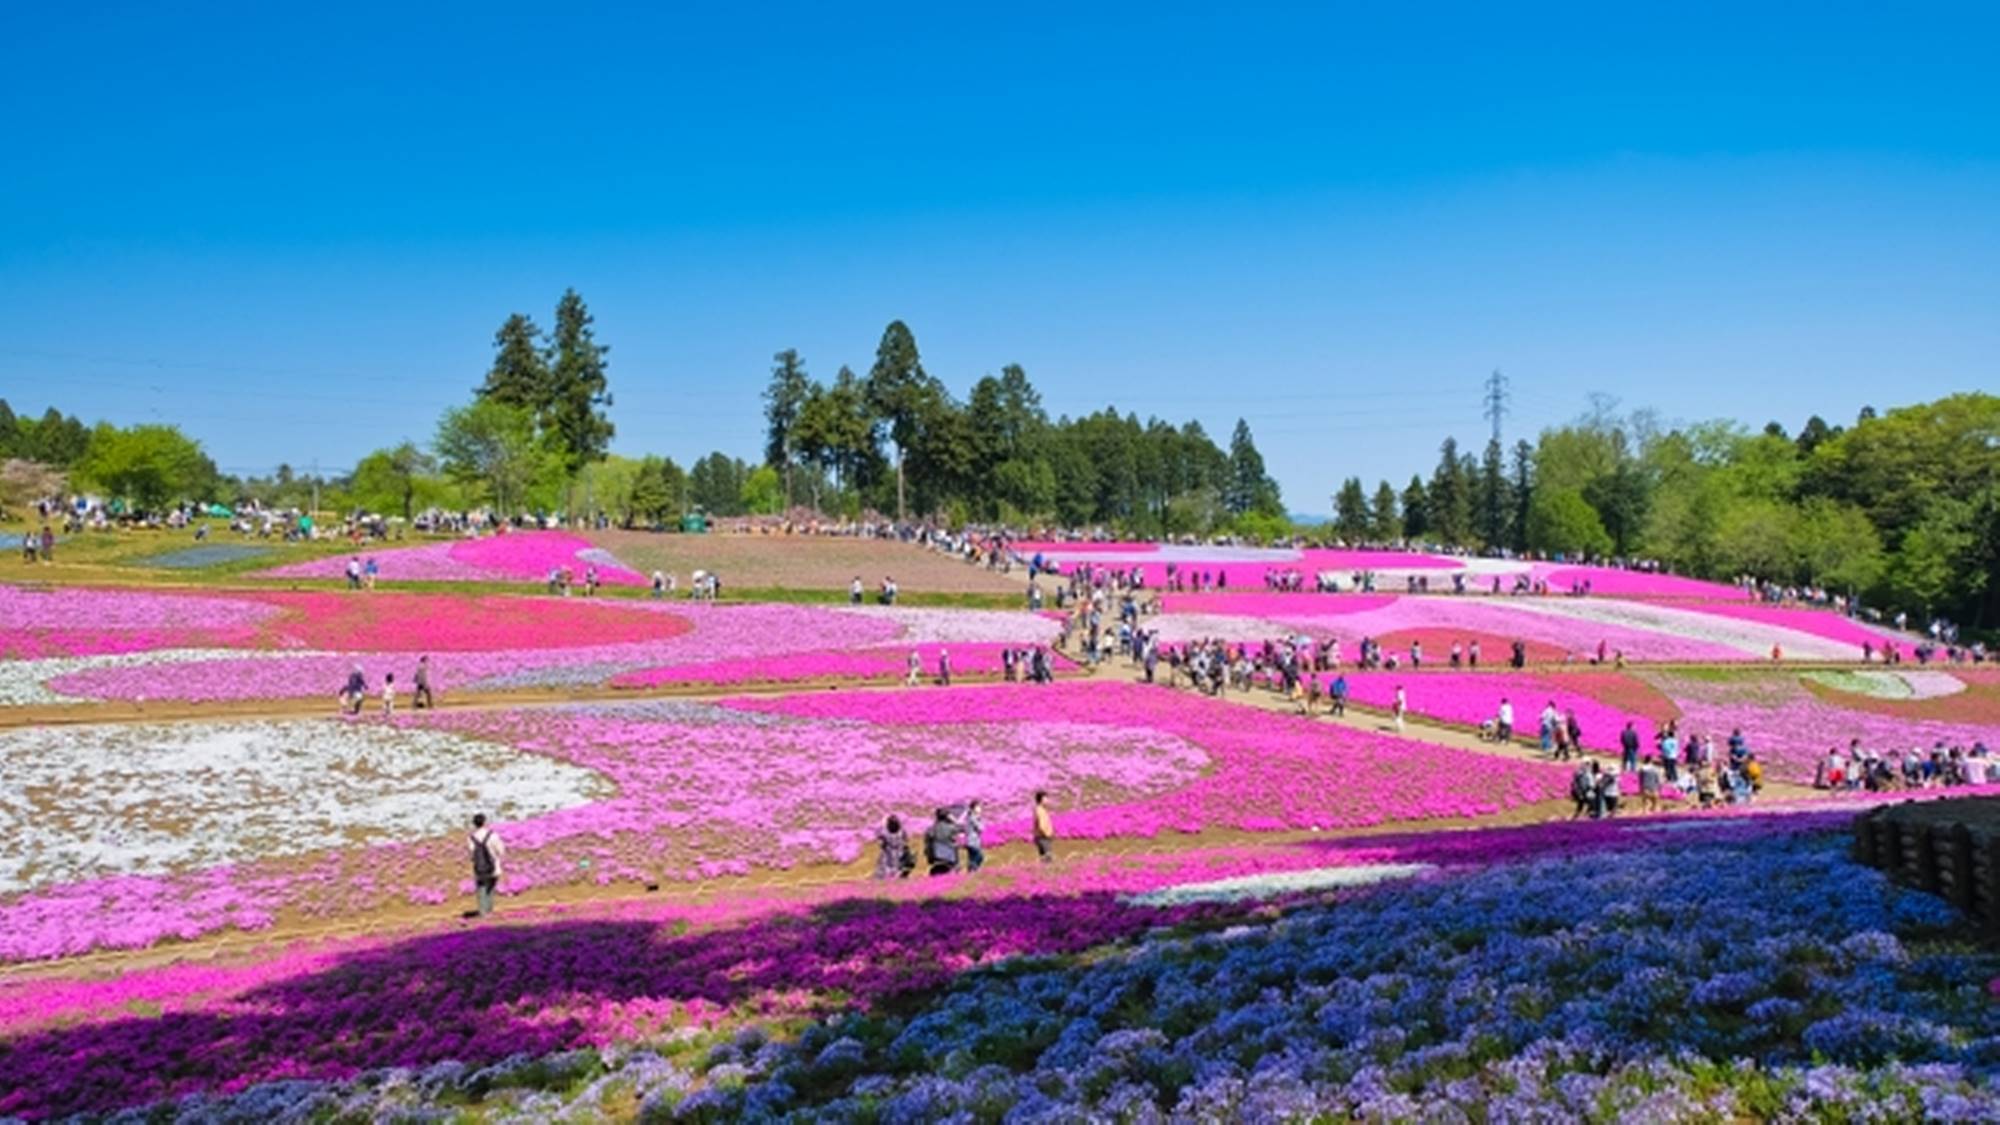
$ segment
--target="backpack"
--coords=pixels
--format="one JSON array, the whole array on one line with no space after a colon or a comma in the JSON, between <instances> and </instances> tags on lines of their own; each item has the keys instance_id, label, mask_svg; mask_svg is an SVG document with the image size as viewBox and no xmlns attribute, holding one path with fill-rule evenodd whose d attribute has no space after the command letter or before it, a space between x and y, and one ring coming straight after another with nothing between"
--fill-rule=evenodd
<instances>
[{"instance_id":1,"label":"backpack","mask_svg":"<svg viewBox=\"0 0 2000 1125\"><path fill-rule=\"evenodd\" d=\"M476 880L484 881L496 878L497 866L492 853L488 845L489 836L472 836L473 850L473 866Z\"/></svg>"}]
</instances>

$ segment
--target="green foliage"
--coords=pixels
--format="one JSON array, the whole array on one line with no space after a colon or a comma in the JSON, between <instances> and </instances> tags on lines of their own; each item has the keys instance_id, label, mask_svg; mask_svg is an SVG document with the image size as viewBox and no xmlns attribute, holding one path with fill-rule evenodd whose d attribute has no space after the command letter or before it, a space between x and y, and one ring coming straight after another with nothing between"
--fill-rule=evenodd
<instances>
[{"instance_id":1,"label":"green foliage","mask_svg":"<svg viewBox=\"0 0 2000 1125\"><path fill-rule=\"evenodd\" d=\"M1350 543L1358 543L1366 540L1371 536L1373 521L1364 489L1359 477L1351 477L1343 482L1335 497L1334 530L1341 540Z\"/></svg>"},{"instance_id":2,"label":"green foliage","mask_svg":"<svg viewBox=\"0 0 2000 1125\"><path fill-rule=\"evenodd\" d=\"M672 460L649 455L640 461L634 475L628 499L628 512L624 521L629 525L640 522L663 525L680 516L688 507L686 474Z\"/></svg>"},{"instance_id":3,"label":"green foliage","mask_svg":"<svg viewBox=\"0 0 2000 1125\"><path fill-rule=\"evenodd\" d=\"M726 517L744 515L744 491L750 468L744 462L716 451L695 462L688 474L688 491L691 504L712 516Z\"/></svg>"},{"instance_id":4,"label":"green foliage","mask_svg":"<svg viewBox=\"0 0 2000 1125\"><path fill-rule=\"evenodd\" d=\"M1387 480L1381 480L1374 496L1369 529L1371 538L1382 543L1397 539L1402 532L1402 523L1397 492Z\"/></svg>"},{"instance_id":5,"label":"green foliage","mask_svg":"<svg viewBox=\"0 0 2000 1125\"><path fill-rule=\"evenodd\" d=\"M179 500L209 500L220 478L212 461L201 451L201 446L170 425L146 424L123 429L101 422L90 435L86 453L76 465L77 475L96 484L113 497L129 501L141 510L155 511Z\"/></svg>"},{"instance_id":6,"label":"green foliage","mask_svg":"<svg viewBox=\"0 0 2000 1125\"><path fill-rule=\"evenodd\" d=\"M1427 541L1431 529L1429 516L1430 506L1428 491L1421 477L1413 474L1401 497L1402 519L1402 537L1410 542L1419 543Z\"/></svg>"},{"instance_id":7,"label":"green foliage","mask_svg":"<svg viewBox=\"0 0 2000 1125\"><path fill-rule=\"evenodd\" d=\"M796 431L800 414L813 388L797 350L786 349L774 354L771 379L764 393L766 427L765 464L776 467L788 467L799 455Z\"/></svg>"},{"instance_id":8,"label":"green foliage","mask_svg":"<svg viewBox=\"0 0 2000 1125\"><path fill-rule=\"evenodd\" d=\"M1446 438L1440 448L1440 458L1428 490L1427 517L1430 540L1447 545L1463 545L1472 540L1472 515L1471 474L1454 438Z\"/></svg>"},{"instance_id":9,"label":"green foliage","mask_svg":"<svg viewBox=\"0 0 2000 1125\"><path fill-rule=\"evenodd\" d=\"M1538 488L1529 509L1526 533L1530 549L1545 554L1560 553L1569 557L1587 557L1605 554L1611 549L1611 539L1597 513L1575 487Z\"/></svg>"},{"instance_id":10,"label":"green foliage","mask_svg":"<svg viewBox=\"0 0 2000 1125\"><path fill-rule=\"evenodd\" d=\"M440 420L433 446L446 474L490 503L496 512L505 516L524 510L537 500L551 498L564 466L559 455L545 447L536 435L534 418L526 409L483 396L467 406L447 410Z\"/></svg>"},{"instance_id":11,"label":"green foliage","mask_svg":"<svg viewBox=\"0 0 2000 1125\"><path fill-rule=\"evenodd\" d=\"M409 519L419 504L426 507L442 499L441 483L431 476L438 470L436 460L409 441L390 449L377 450L363 458L357 465L347 484L347 498L353 506L375 513L393 513Z\"/></svg>"},{"instance_id":12,"label":"green foliage","mask_svg":"<svg viewBox=\"0 0 2000 1125\"><path fill-rule=\"evenodd\" d=\"M495 360L478 392L479 400L528 412L537 440L554 455L565 472L572 475L604 455L615 430L603 409L611 404L605 365L609 348L595 341L593 319L581 297L571 288L558 301L553 329L544 344L533 321L521 313L512 314L494 335Z\"/></svg>"},{"instance_id":13,"label":"green foliage","mask_svg":"<svg viewBox=\"0 0 2000 1125\"><path fill-rule=\"evenodd\" d=\"M1228 457L1228 479L1224 494L1224 502L1229 511L1239 516L1251 512L1269 516L1282 516L1283 510L1278 487L1269 476L1246 421L1239 418L1233 431Z\"/></svg>"},{"instance_id":14,"label":"green foliage","mask_svg":"<svg viewBox=\"0 0 2000 1125\"><path fill-rule=\"evenodd\" d=\"M744 512L754 515L771 515L779 513L783 507L782 481L777 470L768 465L761 465L750 471L743 481L739 496L740 506Z\"/></svg>"}]
</instances>

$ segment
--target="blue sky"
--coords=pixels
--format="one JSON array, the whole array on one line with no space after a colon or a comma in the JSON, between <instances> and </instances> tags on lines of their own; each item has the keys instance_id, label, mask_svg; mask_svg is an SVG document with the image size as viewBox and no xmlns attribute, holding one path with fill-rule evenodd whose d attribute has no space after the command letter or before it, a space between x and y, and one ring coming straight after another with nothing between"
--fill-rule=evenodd
<instances>
[{"instance_id":1,"label":"blue sky","mask_svg":"<svg viewBox=\"0 0 2000 1125\"><path fill-rule=\"evenodd\" d=\"M544 321L565 285L584 293L610 346L618 452L755 454L770 353L796 346L816 376L867 366L887 320L911 323L929 368L958 391L1009 361L1025 365L1053 413L1118 408L1202 422L1219 437L1246 415L1293 509L1321 511L1342 476L1405 478L1429 467L1444 433L1481 442L1480 382L1496 366L1514 381L1509 439L1576 415L1595 391L1681 419L1804 420L2000 385L2000 17L1992 6L1160 5L426 6L12 5L0 21L0 394L22 411L53 403L91 419L180 421L231 471L265 471L280 461L334 468L404 436L420 439L483 375L494 327L515 309Z\"/></svg>"}]
</instances>

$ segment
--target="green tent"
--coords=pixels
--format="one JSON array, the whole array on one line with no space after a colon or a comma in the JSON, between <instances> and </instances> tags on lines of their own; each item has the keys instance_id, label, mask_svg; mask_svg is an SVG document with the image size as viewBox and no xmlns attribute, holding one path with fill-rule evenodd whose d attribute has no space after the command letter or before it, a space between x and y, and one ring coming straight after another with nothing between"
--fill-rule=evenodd
<instances>
[{"instance_id":1,"label":"green tent","mask_svg":"<svg viewBox=\"0 0 2000 1125\"><path fill-rule=\"evenodd\" d=\"M206 514L213 517L233 518L234 513L229 507L215 503L210 503L206 509Z\"/></svg>"}]
</instances>

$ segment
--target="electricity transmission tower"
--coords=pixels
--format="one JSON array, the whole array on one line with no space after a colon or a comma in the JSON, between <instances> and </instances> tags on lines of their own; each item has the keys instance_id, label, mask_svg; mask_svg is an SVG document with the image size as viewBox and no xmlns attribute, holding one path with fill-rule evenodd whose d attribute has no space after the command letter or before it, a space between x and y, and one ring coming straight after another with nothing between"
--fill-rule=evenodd
<instances>
[{"instance_id":1,"label":"electricity transmission tower","mask_svg":"<svg viewBox=\"0 0 2000 1125\"><path fill-rule=\"evenodd\" d=\"M1508 410L1508 378L1496 368L1485 382L1485 404L1483 414L1491 423L1491 435L1493 443L1500 444L1502 435L1502 421Z\"/></svg>"}]
</instances>

